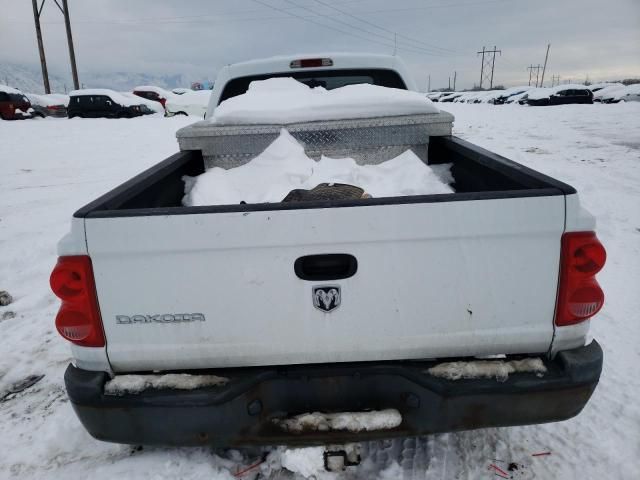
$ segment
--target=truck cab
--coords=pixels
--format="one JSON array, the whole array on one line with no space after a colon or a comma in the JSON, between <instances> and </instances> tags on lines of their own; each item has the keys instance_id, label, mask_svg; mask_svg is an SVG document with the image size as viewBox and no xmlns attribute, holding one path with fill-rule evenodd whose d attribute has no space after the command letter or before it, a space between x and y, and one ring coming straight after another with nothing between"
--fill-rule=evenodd
<instances>
[{"instance_id":1,"label":"truck cab","mask_svg":"<svg viewBox=\"0 0 640 480\"><path fill-rule=\"evenodd\" d=\"M296 56L282 56L239 63L225 66L219 72L213 88L206 118L211 118L215 107L228 98L245 93L251 82L276 77L291 77L311 87L319 86L330 90L348 85L365 83L415 91L415 84L405 65L398 57L385 55L333 53L327 53L322 55Z\"/></svg>"}]
</instances>

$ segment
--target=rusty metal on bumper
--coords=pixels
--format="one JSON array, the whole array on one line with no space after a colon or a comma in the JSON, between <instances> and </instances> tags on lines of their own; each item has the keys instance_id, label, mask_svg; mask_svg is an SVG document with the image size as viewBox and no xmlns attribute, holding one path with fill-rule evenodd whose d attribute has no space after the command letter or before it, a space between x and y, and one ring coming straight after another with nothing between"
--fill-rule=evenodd
<instances>
[{"instance_id":1,"label":"rusty metal on bumper","mask_svg":"<svg viewBox=\"0 0 640 480\"><path fill-rule=\"evenodd\" d=\"M525 425L564 420L577 415L587 403L599 380L603 356L601 347L595 341L587 346L559 353L553 361L545 361L548 371L543 377L524 373L512 374L504 383L491 379L448 380L431 376L425 371L436 362L416 361L287 366L217 370L206 372L230 378L227 385L187 391L166 389L116 396L104 394L104 385L109 378L106 373L81 370L70 364L65 374L67 392L78 417L91 435L100 440L129 444L242 446L259 445L307 445L349 442L501 426ZM380 410L396 408L403 416L402 425L390 430L359 432L344 431L287 433L274 424L274 419L314 411L330 412Z\"/></svg>"}]
</instances>

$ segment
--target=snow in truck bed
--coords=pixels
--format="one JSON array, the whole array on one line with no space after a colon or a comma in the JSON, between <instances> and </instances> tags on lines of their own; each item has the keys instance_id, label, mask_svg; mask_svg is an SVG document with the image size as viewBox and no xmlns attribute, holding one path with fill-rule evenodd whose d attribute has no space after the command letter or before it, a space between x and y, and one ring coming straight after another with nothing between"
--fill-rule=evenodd
<instances>
[{"instance_id":1,"label":"snow in truck bed","mask_svg":"<svg viewBox=\"0 0 640 480\"><path fill-rule=\"evenodd\" d=\"M300 122L362 118L418 114L439 113L438 109L422 93L367 84L350 85L330 90L319 87L312 88L292 78L272 78L267 80L251 82L246 93L225 100L216 108L210 121L220 125L257 124L274 124L283 125Z\"/></svg>"},{"instance_id":2,"label":"snow in truck bed","mask_svg":"<svg viewBox=\"0 0 640 480\"><path fill-rule=\"evenodd\" d=\"M420 160L413 152L409 150L394 158L377 165L359 165L351 158L332 159L324 156L317 162L306 155L304 148L283 128L279 137L260 154L245 165L230 169L215 167L196 177L185 177L185 196L183 202L184 206L218 205L238 204L243 201L249 203L281 202L292 189L310 189L322 183L340 183L358 186L374 197L381 197L449 193L453 191L448 185L449 179L448 165L440 165L433 169Z\"/></svg>"}]
</instances>

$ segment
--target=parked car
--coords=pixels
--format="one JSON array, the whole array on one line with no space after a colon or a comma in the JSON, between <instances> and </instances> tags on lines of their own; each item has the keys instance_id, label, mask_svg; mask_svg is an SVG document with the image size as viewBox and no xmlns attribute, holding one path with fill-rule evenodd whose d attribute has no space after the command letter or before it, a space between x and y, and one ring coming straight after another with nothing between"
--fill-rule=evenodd
<instances>
[{"instance_id":1,"label":"parked car","mask_svg":"<svg viewBox=\"0 0 640 480\"><path fill-rule=\"evenodd\" d=\"M446 95L448 95L455 92L447 91L443 91L445 92L430 92L426 95L430 100L434 102L438 102L440 98Z\"/></svg>"},{"instance_id":2,"label":"parked car","mask_svg":"<svg viewBox=\"0 0 640 480\"><path fill-rule=\"evenodd\" d=\"M588 85L588 87L595 95L595 93L604 89L607 88L618 86L624 87L624 84L620 83L612 82L601 82L603 83L599 83Z\"/></svg>"},{"instance_id":3,"label":"parked car","mask_svg":"<svg viewBox=\"0 0 640 480\"><path fill-rule=\"evenodd\" d=\"M602 103L618 103L622 101L640 101L640 84L635 84L626 86L609 91L605 94L601 96Z\"/></svg>"},{"instance_id":4,"label":"parked car","mask_svg":"<svg viewBox=\"0 0 640 480\"><path fill-rule=\"evenodd\" d=\"M452 102L463 94L462 92L453 92L439 98L439 102Z\"/></svg>"},{"instance_id":5,"label":"parked car","mask_svg":"<svg viewBox=\"0 0 640 480\"><path fill-rule=\"evenodd\" d=\"M29 100L20 90L4 85L0 85L0 118L4 120L15 120L32 118L34 114L34 111Z\"/></svg>"},{"instance_id":6,"label":"parked car","mask_svg":"<svg viewBox=\"0 0 640 480\"><path fill-rule=\"evenodd\" d=\"M131 92L119 92L124 96L130 98L134 103L139 103L142 108L143 113L146 114L160 113L164 115L166 111L160 102L141 97Z\"/></svg>"},{"instance_id":7,"label":"parked car","mask_svg":"<svg viewBox=\"0 0 640 480\"><path fill-rule=\"evenodd\" d=\"M165 105L167 116L180 115L190 115L204 118L206 115L208 105L211 94L211 90L201 90L197 91L190 91L178 96L176 96L167 101Z\"/></svg>"},{"instance_id":8,"label":"parked car","mask_svg":"<svg viewBox=\"0 0 640 480\"><path fill-rule=\"evenodd\" d=\"M522 93L513 95L506 99L505 104L522 104L521 101L526 98L528 93L531 90L528 90Z\"/></svg>"},{"instance_id":9,"label":"parked car","mask_svg":"<svg viewBox=\"0 0 640 480\"><path fill-rule=\"evenodd\" d=\"M104 117L109 118L130 118L143 115L148 113L148 109L142 109L143 102L139 98L134 99L112 90L106 89L84 89L69 92L70 99L68 107L68 116L70 119L75 117L88 118Z\"/></svg>"},{"instance_id":10,"label":"parked car","mask_svg":"<svg viewBox=\"0 0 640 480\"><path fill-rule=\"evenodd\" d=\"M29 99L34 110L34 115L44 118L49 116L61 118L67 116L67 106L69 102L69 96L62 94L39 94L27 93L26 95Z\"/></svg>"},{"instance_id":11,"label":"parked car","mask_svg":"<svg viewBox=\"0 0 640 480\"><path fill-rule=\"evenodd\" d=\"M55 321L58 332L73 345L73 360L63 376L70 403L86 429L99 440L131 444L236 446L333 444L470 429L560 421L579 414L597 386L603 362L602 348L589 336L589 321L603 305L604 295L595 277L604 264L606 253L594 233L595 219L582 208L575 188L451 135L452 116L434 112L442 128L420 138L425 163L449 163L454 192L432 195L305 202L184 206L185 177L204 173L203 150L187 147L74 213L70 232L58 245L59 260L51 275L52 290L63 301ZM222 67L211 95L207 116L211 118L221 101L245 93L251 81L284 76L321 82L355 74L394 88L416 89L406 67L396 56L330 54L317 58L282 57ZM238 139L211 141L208 155L218 155L225 161L249 160L246 147L263 141L258 132L233 130ZM311 412L321 414L360 415L355 427L312 428L299 418ZM215 125L200 121L186 129L200 139ZM392 412L393 421L357 428L384 412ZM353 134L342 135L337 125L330 138L348 143ZM404 138L403 124L395 124L392 134ZM366 145L348 145L343 154Z\"/></svg>"},{"instance_id":12,"label":"parked car","mask_svg":"<svg viewBox=\"0 0 640 480\"><path fill-rule=\"evenodd\" d=\"M133 89L133 94L134 94L142 98L160 103L164 109L167 100L175 96L175 94L164 89L159 87L153 86L138 86Z\"/></svg>"},{"instance_id":13,"label":"parked car","mask_svg":"<svg viewBox=\"0 0 640 480\"><path fill-rule=\"evenodd\" d=\"M508 101L512 98L511 97L520 95L534 88L529 86L520 86L516 87L512 87L505 90L500 93L495 97L491 103L498 105L502 105L506 103L512 103Z\"/></svg>"},{"instance_id":14,"label":"parked car","mask_svg":"<svg viewBox=\"0 0 640 480\"><path fill-rule=\"evenodd\" d=\"M538 88L528 93L527 104L533 106L563 105L564 104L593 104L593 94L589 88L583 85L573 84L575 85L568 84L555 87L547 88Z\"/></svg>"},{"instance_id":15,"label":"parked car","mask_svg":"<svg viewBox=\"0 0 640 480\"><path fill-rule=\"evenodd\" d=\"M640 84L636 84L632 85L629 85L622 94L620 99L625 102L634 101L640 101Z\"/></svg>"},{"instance_id":16,"label":"parked car","mask_svg":"<svg viewBox=\"0 0 640 480\"><path fill-rule=\"evenodd\" d=\"M627 87L623 84L614 84L600 89L594 93L594 102L609 103L609 100L614 98L617 94L623 91Z\"/></svg>"}]
</instances>

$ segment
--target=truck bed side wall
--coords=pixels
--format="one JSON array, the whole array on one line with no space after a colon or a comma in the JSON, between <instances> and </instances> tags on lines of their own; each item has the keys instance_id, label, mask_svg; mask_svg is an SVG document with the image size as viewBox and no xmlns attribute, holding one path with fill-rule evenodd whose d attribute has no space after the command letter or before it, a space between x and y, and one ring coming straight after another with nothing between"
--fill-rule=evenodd
<instances>
[{"instance_id":1,"label":"truck bed side wall","mask_svg":"<svg viewBox=\"0 0 640 480\"><path fill-rule=\"evenodd\" d=\"M432 137L429 146L429 162L433 164L451 163L455 193L447 195L432 195L378 199L369 199L366 204L416 203L501 198L566 194L576 193L572 187L455 137ZM181 207L184 194L183 176L195 176L204 172L202 156L199 151L185 151L177 153L79 210L74 217L95 217L211 213L215 211L250 211L341 206L351 206L353 201L323 202L320 206L314 202L287 204L241 205L194 207ZM355 203L362 205L366 202L359 201Z\"/></svg>"}]
</instances>

